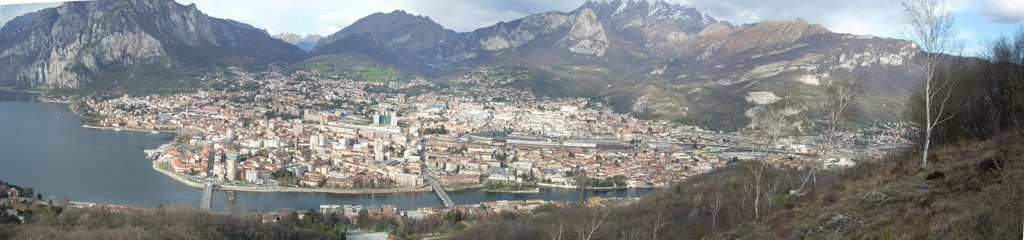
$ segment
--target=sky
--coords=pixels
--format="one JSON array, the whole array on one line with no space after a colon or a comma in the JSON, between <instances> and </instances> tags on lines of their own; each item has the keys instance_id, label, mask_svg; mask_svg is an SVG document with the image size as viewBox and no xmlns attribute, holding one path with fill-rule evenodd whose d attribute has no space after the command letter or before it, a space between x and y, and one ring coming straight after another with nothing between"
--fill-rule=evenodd
<instances>
[{"instance_id":1,"label":"sky","mask_svg":"<svg viewBox=\"0 0 1024 240\"><path fill-rule=\"evenodd\" d=\"M273 34L288 32L304 35L309 34L329 35L363 17L376 12L390 12L394 10L404 10L413 14L426 16L446 27L461 32L489 26L500 21L510 21L532 14L550 11L570 11L584 4L584 0L359 0L174 0L183 4L196 4L199 9L211 16L236 20L264 29ZM717 19L739 24L767 20L794 19L801 17L812 23L819 23L833 31L838 32L896 38L906 38L898 29L903 20L902 11L896 0L667 0L667 2L691 6ZM1024 25L1024 0L947 0L957 22L958 37L965 43L965 54L969 55L982 49L985 43L1004 35L1012 34ZM55 5L55 3L0 6L0 24L18 15ZM33 0L0 0L0 4L28 2Z\"/></svg>"}]
</instances>

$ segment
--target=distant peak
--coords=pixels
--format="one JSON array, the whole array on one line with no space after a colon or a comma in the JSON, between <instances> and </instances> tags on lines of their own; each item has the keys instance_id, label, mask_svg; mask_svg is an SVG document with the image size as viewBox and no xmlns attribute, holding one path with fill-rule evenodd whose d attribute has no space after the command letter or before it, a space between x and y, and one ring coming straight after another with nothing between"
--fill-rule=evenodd
<instances>
[{"instance_id":1,"label":"distant peak","mask_svg":"<svg viewBox=\"0 0 1024 240\"><path fill-rule=\"evenodd\" d=\"M610 1L589 1L573 12L579 12L585 9L593 9L601 19L640 17L646 19L667 20L693 23L706 26L718 22L714 18L707 14L702 13L695 8L689 6L671 3L660 0L614 0Z\"/></svg>"}]
</instances>

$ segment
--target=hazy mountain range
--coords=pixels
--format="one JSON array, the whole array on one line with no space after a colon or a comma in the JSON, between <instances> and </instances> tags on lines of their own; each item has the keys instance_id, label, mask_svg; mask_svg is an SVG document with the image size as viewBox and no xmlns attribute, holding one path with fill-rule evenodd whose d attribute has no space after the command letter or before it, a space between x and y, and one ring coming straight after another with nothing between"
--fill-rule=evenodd
<instances>
[{"instance_id":1,"label":"hazy mountain range","mask_svg":"<svg viewBox=\"0 0 1024 240\"><path fill-rule=\"evenodd\" d=\"M275 38L286 42L295 45L301 49L307 52L312 51L314 47L316 47L318 43L323 37L319 35L312 34L304 36L299 35L294 33L283 33L272 36Z\"/></svg>"},{"instance_id":2,"label":"hazy mountain range","mask_svg":"<svg viewBox=\"0 0 1024 240\"><path fill-rule=\"evenodd\" d=\"M373 64L398 70L409 76L418 76L440 81L478 66L515 66L539 73L542 78L527 79L513 85L543 96L578 96L599 99L620 111L653 118L690 121L731 128L747 125L750 115L783 90L793 88L811 100L821 97L821 86L835 79L859 76L866 79L867 95L861 105L863 118L895 120L916 73L911 63L918 50L908 41L838 33L800 19L737 25L718 20L691 7L660 2L634 1L589 2L570 12L545 12L467 32L453 32L428 18L398 11L370 15L327 37L284 34L273 36L243 23L206 16L192 5L184 6L169 0L142 0L104 1L70 3L17 18L0 29L0 86L53 86L74 88L96 82L109 82L126 69L141 74L199 66L239 66L257 68L276 61L301 66L307 62L327 63L341 70L356 64ZM815 111L813 104L801 110Z\"/></svg>"}]
</instances>

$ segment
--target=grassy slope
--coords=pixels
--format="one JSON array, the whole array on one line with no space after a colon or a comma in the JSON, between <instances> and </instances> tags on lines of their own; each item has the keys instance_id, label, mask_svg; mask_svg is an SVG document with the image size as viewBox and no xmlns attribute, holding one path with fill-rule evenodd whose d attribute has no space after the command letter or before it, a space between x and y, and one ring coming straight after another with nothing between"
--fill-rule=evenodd
<instances>
[{"instance_id":1,"label":"grassy slope","mask_svg":"<svg viewBox=\"0 0 1024 240\"><path fill-rule=\"evenodd\" d=\"M927 171L917 171L919 158L860 169L872 172L818 187L825 197L804 199L779 212L764 222L737 229L723 236L741 236L745 239L769 239L801 236L814 239L852 238L857 239L1020 239L1024 220L1024 139L1018 134L1009 134L983 142L975 142L942 148L933 155Z\"/></svg>"},{"instance_id":2,"label":"grassy slope","mask_svg":"<svg viewBox=\"0 0 1024 240\"><path fill-rule=\"evenodd\" d=\"M169 68L164 66L149 64L139 64L129 67L118 67L106 70L100 75L95 77L92 81L76 89L52 89L49 93L59 95L68 94L91 95L147 94L169 94L194 91L208 86L209 82L202 79L203 77L212 76L224 71L217 67L185 67Z\"/></svg>"}]
</instances>

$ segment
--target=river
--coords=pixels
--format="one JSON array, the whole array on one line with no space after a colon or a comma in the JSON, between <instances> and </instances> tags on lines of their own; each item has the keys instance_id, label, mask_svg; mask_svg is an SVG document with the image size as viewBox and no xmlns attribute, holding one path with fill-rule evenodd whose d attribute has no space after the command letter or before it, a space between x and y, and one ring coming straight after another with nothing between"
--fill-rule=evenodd
<instances>
[{"instance_id":1,"label":"river","mask_svg":"<svg viewBox=\"0 0 1024 240\"><path fill-rule=\"evenodd\" d=\"M173 135L82 128L85 119L71 112L65 104L38 102L35 93L0 91L0 180L32 188L45 197L67 197L74 201L92 202L144 207L155 207L159 205L179 204L199 206L201 190L184 185L152 169L150 161L146 159L143 150L154 148L171 140ZM433 206L440 207L443 203L432 193L345 194L309 193L275 193L235 192L235 200L228 201L226 192L218 191L214 193L212 206L215 211L238 212L267 211L281 209L308 210L326 204L395 205L402 210ZM447 192L456 204L473 204L485 201L539 199L552 200L575 200L578 194L575 190L542 188L538 194L487 193L477 189ZM590 190L587 196L639 197L654 191L649 189L627 190Z\"/></svg>"}]
</instances>

